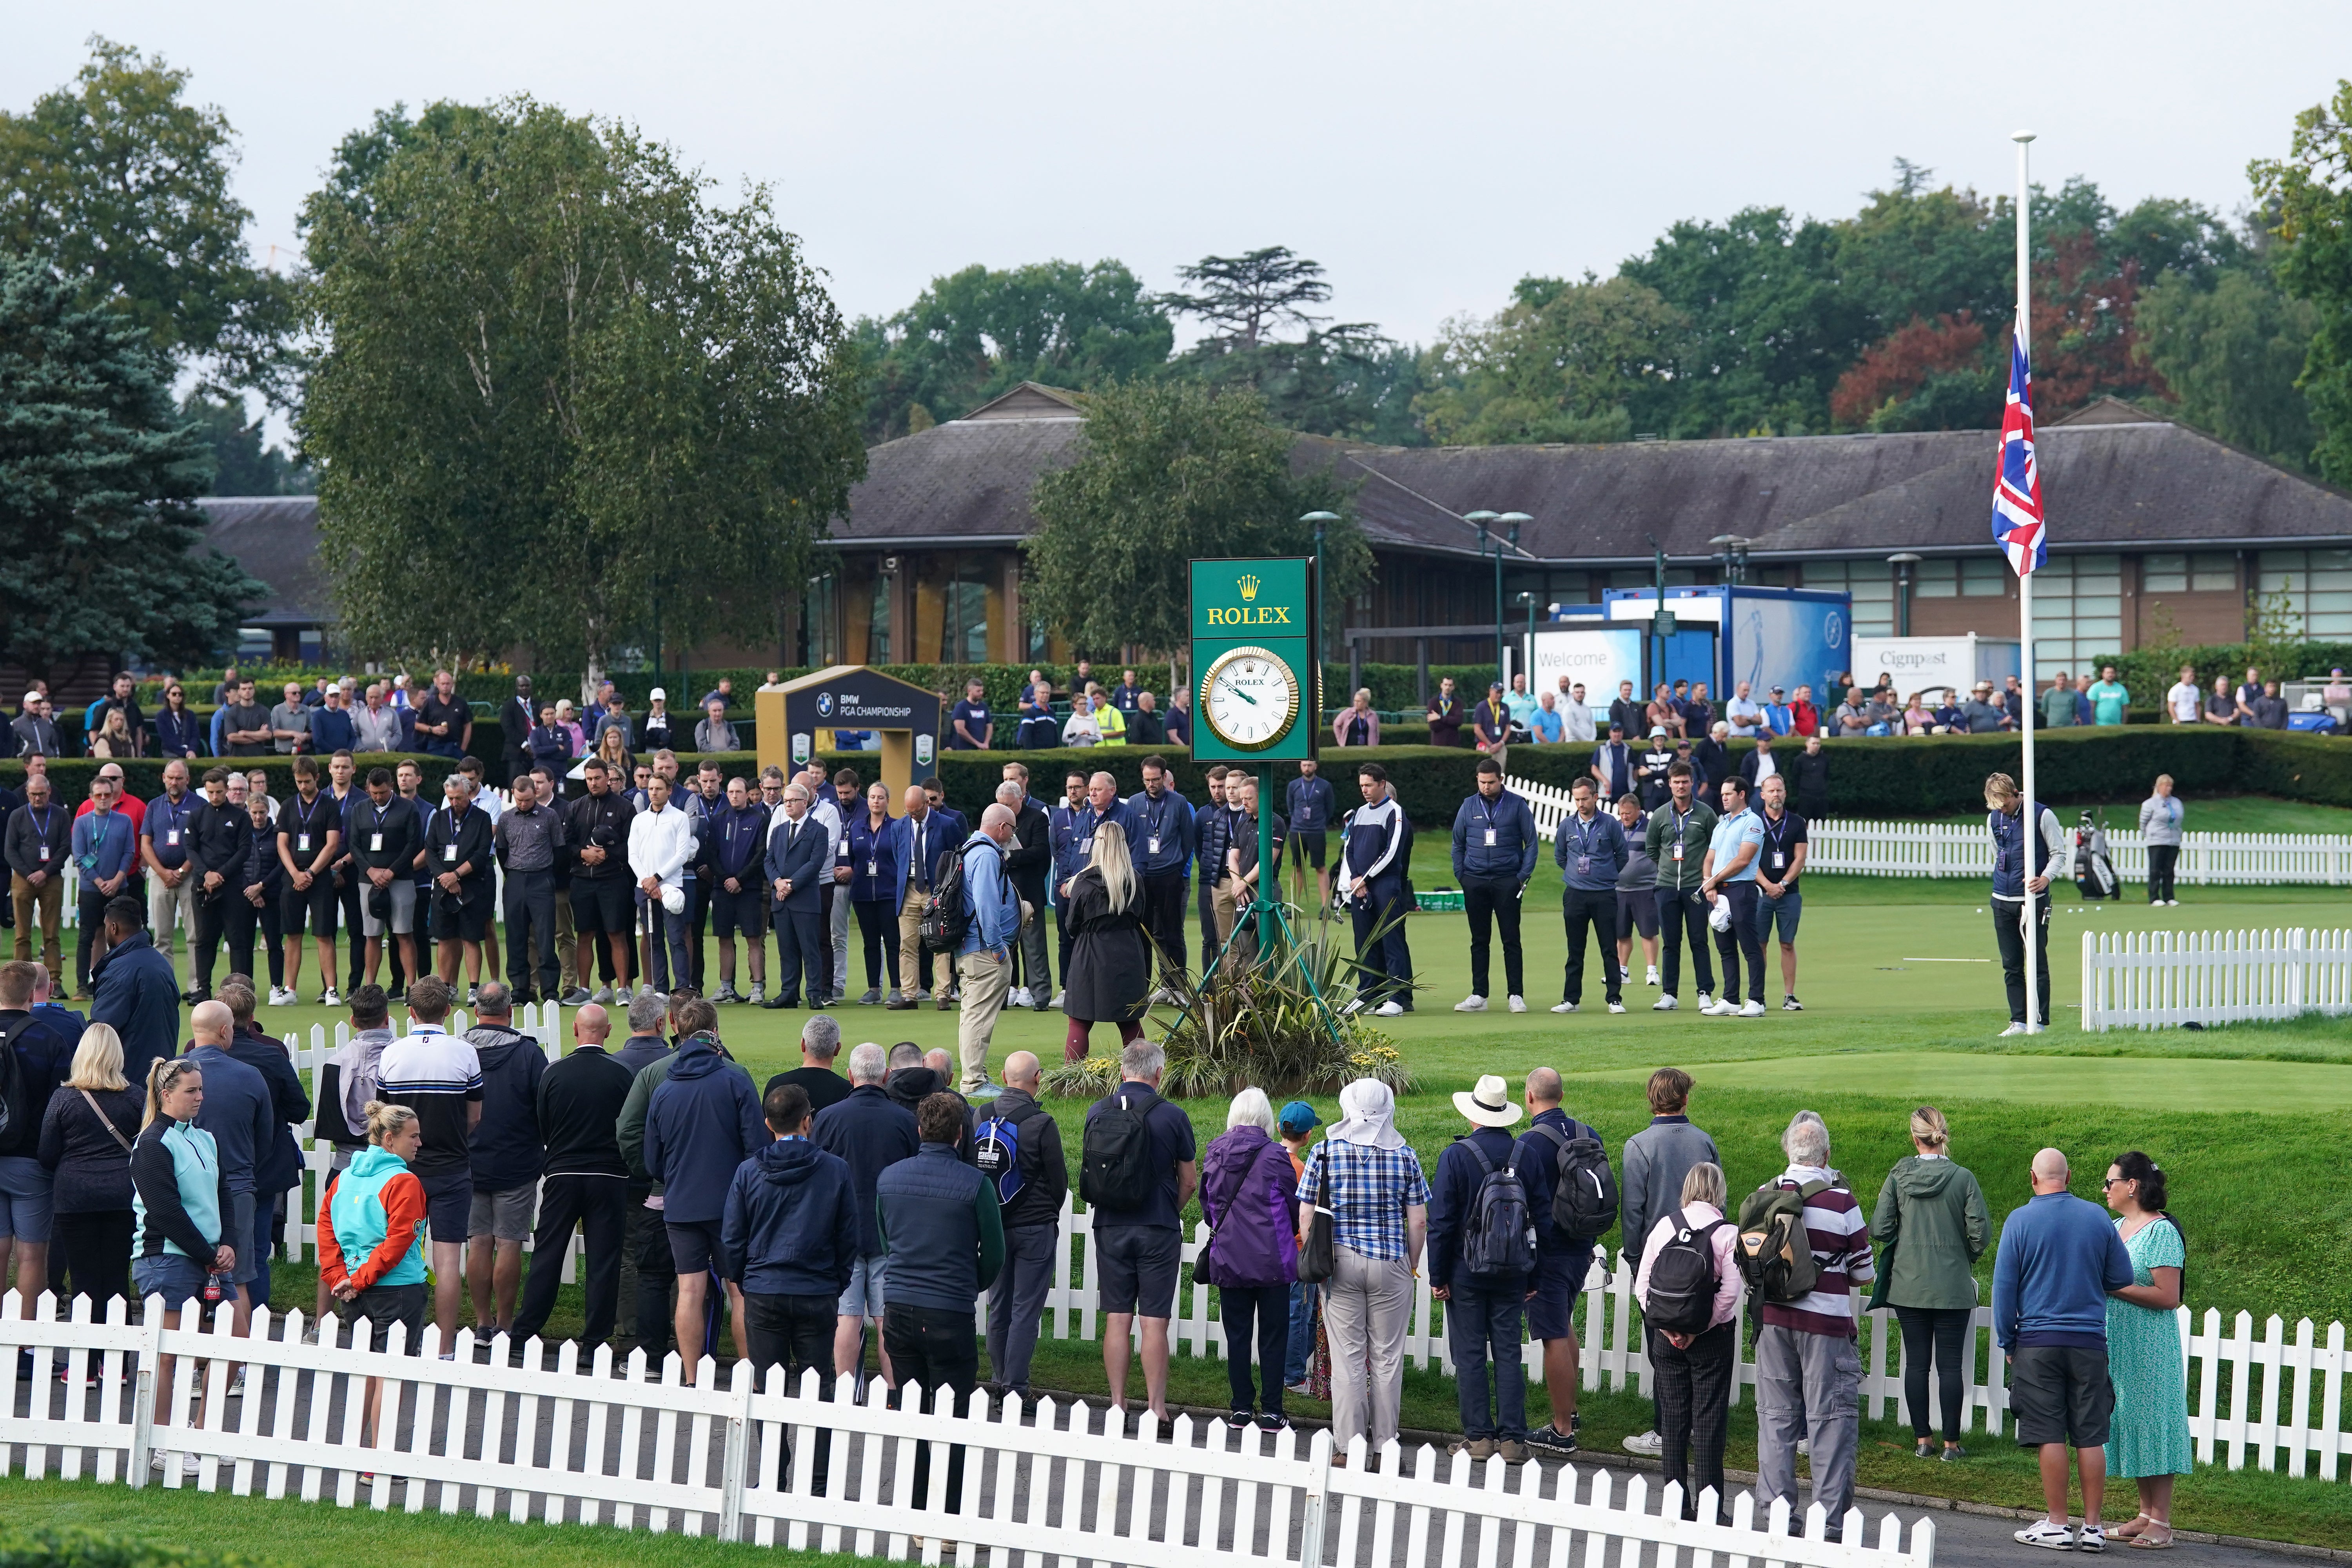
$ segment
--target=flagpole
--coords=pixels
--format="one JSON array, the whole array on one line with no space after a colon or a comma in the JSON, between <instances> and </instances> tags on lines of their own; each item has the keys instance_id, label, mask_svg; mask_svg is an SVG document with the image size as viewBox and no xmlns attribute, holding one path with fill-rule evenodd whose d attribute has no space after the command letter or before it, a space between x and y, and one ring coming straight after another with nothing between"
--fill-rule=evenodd
<instances>
[{"instance_id":1,"label":"flagpole","mask_svg":"<svg viewBox=\"0 0 2352 1568\"><path fill-rule=\"evenodd\" d=\"M2032 608L2032 571L2019 573L2022 711L2019 716L2022 752L2021 787L2023 795L2021 852L2026 880L2030 883L2040 829L2033 735L2036 703L2036 685ZM2011 134L2017 147L2016 235L2016 307L2014 331L2021 352L2030 355L2030 211L2029 148L2036 133L2021 130ZM2024 889L2022 930L2026 1029L2029 1034L2040 1032L2045 1025L2039 1001L2040 944L2037 941L2038 898L2028 886Z\"/></svg>"}]
</instances>

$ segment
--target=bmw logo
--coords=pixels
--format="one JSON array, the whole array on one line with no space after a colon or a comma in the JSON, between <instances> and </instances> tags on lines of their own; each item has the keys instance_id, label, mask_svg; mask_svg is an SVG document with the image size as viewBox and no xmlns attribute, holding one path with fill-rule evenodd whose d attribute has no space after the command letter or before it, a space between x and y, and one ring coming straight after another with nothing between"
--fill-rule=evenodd
<instances>
[{"instance_id":1,"label":"bmw logo","mask_svg":"<svg viewBox=\"0 0 2352 1568\"><path fill-rule=\"evenodd\" d=\"M821 692L816 699L816 710L820 718L828 718L832 716L835 707L833 695L829 692Z\"/></svg>"},{"instance_id":2,"label":"bmw logo","mask_svg":"<svg viewBox=\"0 0 2352 1568\"><path fill-rule=\"evenodd\" d=\"M1824 627L1824 642L1827 647L1834 648L1842 645L1843 631L1843 617L1832 610L1826 617Z\"/></svg>"}]
</instances>

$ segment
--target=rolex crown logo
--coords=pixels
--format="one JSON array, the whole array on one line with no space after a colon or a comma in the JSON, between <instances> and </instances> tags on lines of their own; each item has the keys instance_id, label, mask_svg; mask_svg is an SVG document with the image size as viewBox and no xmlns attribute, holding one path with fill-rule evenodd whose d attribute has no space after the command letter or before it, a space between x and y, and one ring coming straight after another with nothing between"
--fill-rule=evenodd
<instances>
[{"instance_id":1,"label":"rolex crown logo","mask_svg":"<svg viewBox=\"0 0 2352 1568\"><path fill-rule=\"evenodd\" d=\"M1242 599L1246 602L1255 600L1260 584L1260 580L1255 574L1245 574L1238 579L1238 586Z\"/></svg>"}]
</instances>

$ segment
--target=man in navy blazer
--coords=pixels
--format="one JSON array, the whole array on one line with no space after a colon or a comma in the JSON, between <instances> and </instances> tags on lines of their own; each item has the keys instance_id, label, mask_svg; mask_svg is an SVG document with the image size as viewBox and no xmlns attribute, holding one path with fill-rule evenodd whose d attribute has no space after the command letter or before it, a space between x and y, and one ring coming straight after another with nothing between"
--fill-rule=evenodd
<instances>
[{"instance_id":1,"label":"man in navy blazer","mask_svg":"<svg viewBox=\"0 0 2352 1568\"><path fill-rule=\"evenodd\" d=\"M774 926L780 960L776 993L763 1005L772 1008L798 1006L803 972L808 975L812 1006L824 1006L825 999L816 994L822 986L827 951L821 891L831 872L835 847L826 825L810 816L811 795L806 785L796 781L784 786L782 816L770 828L764 867L774 901Z\"/></svg>"}]
</instances>

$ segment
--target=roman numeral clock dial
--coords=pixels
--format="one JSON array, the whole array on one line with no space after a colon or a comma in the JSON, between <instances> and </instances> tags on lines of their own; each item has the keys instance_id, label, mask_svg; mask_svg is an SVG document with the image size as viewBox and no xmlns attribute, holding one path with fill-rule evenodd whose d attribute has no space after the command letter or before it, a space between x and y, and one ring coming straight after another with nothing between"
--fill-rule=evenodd
<instances>
[{"instance_id":1,"label":"roman numeral clock dial","mask_svg":"<svg viewBox=\"0 0 2352 1568\"><path fill-rule=\"evenodd\" d=\"M1260 750L1274 744L1288 732L1300 707L1301 683L1288 663L1265 647L1246 646L1227 650L1210 666L1202 679L1198 698L1199 710L1220 741L1238 750Z\"/></svg>"}]
</instances>

